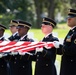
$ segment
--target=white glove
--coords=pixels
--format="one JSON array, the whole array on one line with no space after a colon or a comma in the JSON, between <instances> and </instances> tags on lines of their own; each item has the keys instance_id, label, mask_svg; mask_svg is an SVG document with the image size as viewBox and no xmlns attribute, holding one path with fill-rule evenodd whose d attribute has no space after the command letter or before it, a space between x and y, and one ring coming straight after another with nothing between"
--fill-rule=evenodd
<instances>
[{"instance_id":1,"label":"white glove","mask_svg":"<svg viewBox=\"0 0 76 75\"><path fill-rule=\"evenodd\" d=\"M3 56L3 54L0 54L0 58L4 57Z\"/></svg>"},{"instance_id":2,"label":"white glove","mask_svg":"<svg viewBox=\"0 0 76 75\"><path fill-rule=\"evenodd\" d=\"M60 43L58 41L54 41L54 44L55 48L59 48Z\"/></svg>"},{"instance_id":3,"label":"white glove","mask_svg":"<svg viewBox=\"0 0 76 75\"><path fill-rule=\"evenodd\" d=\"M25 53L26 52L19 52L19 55L23 55L24 57Z\"/></svg>"},{"instance_id":4,"label":"white glove","mask_svg":"<svg viewBox=\"0 0 76 75\"><path fill-rule=\"evenodd\" d=\"M32 56L33 54L29 52L19 52L19 55L23 55L27 54Z\"/></svg>"},{"instance_id":5,"label":"white glove","mask_svg":"<svg viewBox=\"0 0 76 75\"><path fill-rule=\"evenodd\" d=\"M42 52L43 50L43 48L36 48L36 50L35 54L38 52Z\"/></svg>"},{"instance_id":6,"label":"white glove","mask_svg":"<svg viewBox=\"0 0 76 75\"><path fill-rule=\"evenodd\" d=\"M9 54L0 54L0 58L7 56Z\"/></svg>"},{"instance_id":7,"label":"white glove","mask_svg":"<svg viewBox=\"0 0 76 75\"><path fill-rule=\"evenodd\" d=\"M12 51L10 54L11 55L17 55L19 53L17 52Z\"/></svg>"}]
</instances>

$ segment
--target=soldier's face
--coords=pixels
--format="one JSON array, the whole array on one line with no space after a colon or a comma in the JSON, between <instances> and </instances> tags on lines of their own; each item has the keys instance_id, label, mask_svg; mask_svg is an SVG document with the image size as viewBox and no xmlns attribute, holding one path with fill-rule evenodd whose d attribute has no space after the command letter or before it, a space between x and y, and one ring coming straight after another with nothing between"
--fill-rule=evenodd
<instances>
[{"instance_id":1,"label":"soldier's face","mask_svg":"<svg viewBox=\"0 0 76 75\"><path fill-rule=\"evenodd\" d=\"M18 29L19 36L23 36L28 33L26 32L28 31L27 28L23 27L24 28L18 28Z\"/></svg>"},{"instance_id":2,"label":"soldier's face","mask_svg":"<svg viewBox=\"0 0 76 75\"><path fill-rule=\"evenodd\" d=\"M68 18L67 20L67 24L69 27L73 27L76 26L76 17L72 17L74 18Z\"/></svg>"},{"instance_id":3,"label":"soldier's face","mask_svg":"<svg viewBox=\"0 0 76 75\"><path fill-rule=\"evenodd\" d=\"M48 25L42 24L41 28L42 32L46 35L49 33L51 33L53 29L51 25Z\"/></svg>"},{"instance_id":4,"label":"soldier's face","mask_svg":"<svg viewBox=\"0 0 76 75\"><path fill-rule=\"evenodd\" d=\"M10 30L12 34L13 34L19 30L15 27L17 26L12 26L8 28L10 29Z\"/></svg>"},{"instance_id":5,"label":"soldier's face","mask_svg":"<svg viewBox=\"0 0 76 75\"><path fill-rule=\"evenodd\" d=\"M4 33L4 32L5 31L0 29L0 37L2 37Z\"/></svg>"}]
</instances>

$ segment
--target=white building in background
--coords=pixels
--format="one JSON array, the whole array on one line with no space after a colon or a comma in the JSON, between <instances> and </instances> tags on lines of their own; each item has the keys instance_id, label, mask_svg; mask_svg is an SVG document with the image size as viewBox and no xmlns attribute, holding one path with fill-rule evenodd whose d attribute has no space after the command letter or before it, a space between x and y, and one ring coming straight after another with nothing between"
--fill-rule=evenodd
<instances>
[{"instance_id":1,"label":"white building in background","mask_svg":"<svg viewBox=\"0 0 76 75\"><path fill-rule=\"evenodd\" d=\"M59 24L59 22L64 21L64 16L63 18L60 12L56 15L55 19L57 23L58 22Z\"/></svg>"}]
</instances>

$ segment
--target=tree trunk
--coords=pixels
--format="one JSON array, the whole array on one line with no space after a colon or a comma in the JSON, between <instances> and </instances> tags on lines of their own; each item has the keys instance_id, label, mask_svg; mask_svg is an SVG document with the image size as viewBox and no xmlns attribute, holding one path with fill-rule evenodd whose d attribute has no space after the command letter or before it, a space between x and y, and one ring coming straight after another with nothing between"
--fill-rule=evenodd
<instances>
[{"instance_id":1,"label":"tree trunk","mask_svg":"<svg viewBox=\"0 0 76 75\"><path fill-rule=\"evenodd\" d=\"M48 0L49 3L47 8L48 10L48 17L52 18L53 20L54 18L55 7L55 3L54 0Z\"/></svg>"},{"instance_id":2,"label":"tree trunk","mask_svg":"<svg viewBox=\"0 0 76 75\"><path fill-rule=\"evenodd\" d=\"M36 20L36 24L37 26L35 27L40 28L42 20L41 16L42 12L42 2L41 4L39 0L34 0L35 6L35 10L37 18Z\"/></svg>"}]
</instances>

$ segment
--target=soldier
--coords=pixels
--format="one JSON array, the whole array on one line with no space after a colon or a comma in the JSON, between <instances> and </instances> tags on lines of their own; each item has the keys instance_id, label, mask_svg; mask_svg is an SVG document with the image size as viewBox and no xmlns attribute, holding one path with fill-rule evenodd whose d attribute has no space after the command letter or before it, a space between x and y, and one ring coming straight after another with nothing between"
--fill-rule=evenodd
<instances>
[{"instance_id":1,"label":"soldier","mask_svg":"<svg viewBox=\"0 0 76 75\"><path fill-rule=\"evenodd\" d=\"M60 75L76 75L76 10L74 9L70 9L68 15L67 23L70 28L71 26L71 28L68 33L64 40L64 41L63 45L60 45L59 51L60 49L60 54L63 54L62 57L61 64ZM61 52L62 50L62 53Z\"/></svg>"},{"instance_id":2,"label":"soldier","mask_svg":"<svg viewBox=\"0 0 76 75\"><path fill-rule=\"evenodd\" d=\"M8 40L13 41L18 41L20 39L20 35L19 37L17 26L18 24L17 20L11 20L9 28L12 34L8 39ZM12 67L12 60L15 59L15 58L18 53L19 52L16 53L12 54L14 53L9 53L9 54L6 59L8 59L8 63L10 68L8 71L9 75L14 75L12 69L11 65Z\"/></svg>"},{"instance_id":3,"label":"soldier","mask_svg":"<svg viewBox=\"0 0 76 75\"><path fill-rule=\"evenodd\" d=\"M4 35L5 29L7 29L4 25L0 24L0 41L4 41L5 39L3 35Z\"/></svg>"},{"instance_id":4,"label":"soldier","mask_svg":"<svg viewBox=\"0 0 76 75\"><path fill-rule=\"evenodd\" d=\"M54 63L55 65L56 53L56 48L55 47L51 48L43 47L45 48L36 48L36 51L37 55L36 53L37 57L35 71L35 75L58 75L56 73L56 69ZM41 28L42 31L45 36L42 41L43 42L51 42L58 41L58 38L54 37L52 34L53 29L56 25L56 22L50 18L45 17L44 19L43 17L43 20Z\"/></svg>"},{"instance_id":5,"label":"soldier","mask_svg":"<svg viewBox=\"0 0 76 75\"><path fill-rule=\"evenodd\" d=\"M15 41L19 39L20 38L18 33L18 29L16 27L18 24L17 20L11 20L9 28L12 34L8 39L11 41Z\"/></svg>"},{"instance_id":6,"label":"soldier","mask_svg":"<svg viewBox=\"0 0 76 75\"><path fill-rule=\"evenodd\" d=\"M9 67L10 66L7 66L8 63L4 56L7 54L1 53L0 54L0 75L8 75L8 71L7 71ZM6 29L7 29L4 25L0 24L0 41L4 41L5 39L4 35L3 37L5 30Z\"/></svg>"},{"instance_id":7,"label":"soldier","mask_svg":"<svg viewBox=\"0 0 76 75\"><path fill-rule=\"evenodd\" d=\"M34 53L32 52L27 54L23 53L18 52L20 53L17 55L16 54L14 59L12 59L12 65L11 66L13 75L32 75L32 65L31 67L32 63L32 58L31 60L32 56L28 54ZM31 27L31 24L27 22L21 20L19 21L18 22L18 26L17 27L19 35L21 38L18 40L20 41L33 42L33 40L28 38L27 33Z\"/></svg>"}]
</instances>

